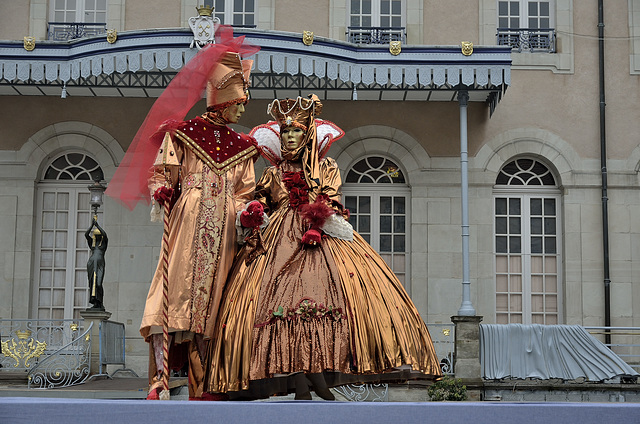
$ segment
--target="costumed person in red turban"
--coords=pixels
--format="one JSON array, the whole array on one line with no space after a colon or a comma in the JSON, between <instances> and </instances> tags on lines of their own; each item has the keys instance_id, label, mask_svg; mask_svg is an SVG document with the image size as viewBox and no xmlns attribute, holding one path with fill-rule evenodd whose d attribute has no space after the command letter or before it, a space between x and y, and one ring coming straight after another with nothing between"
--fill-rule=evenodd
<instances>
[{"instance_id":1,"label":"costumed person in red turban","mask_svg":"<svg viewBox=\"0 0 640 424\"><path fill-rule=\"evenodd\" d=\"M267 111L276 120L254 128L251 133L259 143L262 154L275 165L266 169L256 186L256 198L268 212L270 221L263 234L264 254L256 254L252 243L243 247L229 276L216 325L215 336L210 346L211 364L205 378L208 391L230 394L231 398L264 398L273 394L295 393L295 399L311 399L311 391L328 400L335 399L329 388L350 383L396 382L411 379L435 380L441 376L441 369L427 328L399 280L380 256L348 223L348 211L341 204L341 181L339 169L334 160L325 156L332 142L345 134L333 122L317 119L323 105L315 95L308 98L273 100Z\"/></svg>"},{"instance_id":2,"label":"costumed person in red turban","mask_svg":"<svg viewBox=\"0 0 640 424\"><path fill-rule=\"evenodd\" d=\"M106 191L131 209L141 200L152 203L152 220L161 219L165 209L165 234L163 238L163 252L149 290L140 331L150 346L149 374L150 384L148 399L167 398L168 368L181 369L188 359L189 373L189 395L191 400L212 400L217 397L203 392L203 357L214 330L214 324L224 284L238 246L236 222L258 227L262 222L262 211L259 203L251 204L251 212L244 209L253 200L255 184L254 162L259 152L252 136L237 133L226 125L238 122L248 100L249 75L252 62L240 58L257 52L259 48L243 44L243 37L234 39L231 27L219 26L216 35L216 43L206 46L179 72L153 106ZM187 121L182 121L186 112L200 100L205 89L207 110L203 115Z\"/></svg>"}]
</instances>

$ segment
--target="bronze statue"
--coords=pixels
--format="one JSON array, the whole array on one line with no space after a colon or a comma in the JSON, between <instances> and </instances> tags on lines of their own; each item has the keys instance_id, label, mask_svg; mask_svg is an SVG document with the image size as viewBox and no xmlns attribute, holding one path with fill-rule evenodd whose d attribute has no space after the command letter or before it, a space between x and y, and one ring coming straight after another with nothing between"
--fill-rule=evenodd
<instances>
[{"instance_id":1,"label":"bronze statue","mask_svg":"<svg viewBox=\"0 0 640 424\"><path fill-rule=\"evenodd\" d=\"M89 301L92 305L91 309L104 311L103 298L104 291L103 288L103 283L105 268L105 261L104 257L108 244L108 239L107 234L99 225L95 216L94 216L91 227L89 227L85 233L85 237L91 250L91 254L87 263L87 269L89 286L90 292L89 297Z\"/></svg>"}]
</instances>

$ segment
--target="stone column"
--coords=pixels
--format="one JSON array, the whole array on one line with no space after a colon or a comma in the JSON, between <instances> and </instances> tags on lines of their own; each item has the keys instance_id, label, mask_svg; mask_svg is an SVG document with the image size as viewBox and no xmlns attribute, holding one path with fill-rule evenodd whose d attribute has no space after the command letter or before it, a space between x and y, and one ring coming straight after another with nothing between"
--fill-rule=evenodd
<instances>
[{"instance_id":1,"label":"stone column","mask_svg":"<svg viewBox=\"0 0 640 424\"><path fill-rule=\"evenodd\" d=\"M468 150L467 107L469 96L467 90L461 90L458 94L459 107L460 113L460 141L461 173L461 216L462 226L462 269L463 273L462 288L462 302L457 314L460 316L475 316L476 312L471 302L470 288L469 231L468 187Z\"/></svg>"},{"instance_id":2,"label":"stone column","mask_svg":"<svg viewBox=\"0 0 640 424\"><path fill-rule=\"evenodd\" d=\"M454 365L455 377L462 379L463 384L467 385L468 400L472 401L476 400L480 400L480 393L482 386L480 359L480 334L479 325L483 318L482 316L452 316L451 319L455 326L455 360Z\"/></svg>"},{"instance_id":3,"label":"stone column","mask_svg":"<svg viewBox=\"0 0 640 424\"><path fill-rule=\"evenodd\" d=\"M112 314L109 312L102 310L87 309L79 312L85 323L85 330L92 322L93 324L92 330L90 334L91 338L91 350L90 371L90 375L98 374L100 371L100 335L99 333L100 323L109 319Z\"/></svg>"}]
</instances>

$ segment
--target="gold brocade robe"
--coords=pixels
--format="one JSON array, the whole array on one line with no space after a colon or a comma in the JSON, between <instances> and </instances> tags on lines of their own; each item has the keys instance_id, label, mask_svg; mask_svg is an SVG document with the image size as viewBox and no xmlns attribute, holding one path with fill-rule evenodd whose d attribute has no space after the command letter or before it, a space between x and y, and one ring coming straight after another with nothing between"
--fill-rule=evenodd
<instances>
[{"instance_id":1,"label":"gold brocade robe","mask_svg":"<svg viewBox=\"0 0 640 424\"><path fill-rule=\"evenodd\" d=\"M301 238L308 227L298 211L291 207L289 191L283 179L283 172L295 172L301 169L300 164L284 161L279 166L266 169L256 187L256 198L271 209L270 222L263 234L266 253L251 261L246 261L250 253L248 246L241 250L231 271L219 312L214 339L210 346L209 368L205 376L205 391L218 392L246 391L248 397L265 397L275 393L291 391L291 372L324 373L328 387L349 383L395 381L411 378L435 379L442 374L427 327L400 282L383 260L359 234L355 233L352 241L323 236L321 243L316 247L302 246ZM341 178L334 159L326 158L319 163L320 179L319 192L334 202L340 202ZM308 314L310 303L315 308L313 316Z\"/></svg>"},{"instance_id":2,"label":"gold brocade robe","mask_svg":"<svg viewBox=\"0 0 640 424\"><path fill-rule=\"evenodd\" d=\"M225 281L237 250L237 238L235 224L237 212L243 209L246 203L252 200L255 186L255 177L252 157L257 153L254 146L252 151L239 154L239 159L226 168L226 172L215 172L185 144L188 138L178 130L178 136L172 136L181 170L171 170L171 186L180 194L171 209L169 220L168 259L168 324L170 332L189 332L203 334L207 338L213 337L213 327ZM147 298L140 330L141 334L147 341L152 333L162 333L163 315L162 293L163 289L162 265L159 261ZM156 169L148 182L151 194L166 181L162 169Z\"/></svg>"}]
</instances>

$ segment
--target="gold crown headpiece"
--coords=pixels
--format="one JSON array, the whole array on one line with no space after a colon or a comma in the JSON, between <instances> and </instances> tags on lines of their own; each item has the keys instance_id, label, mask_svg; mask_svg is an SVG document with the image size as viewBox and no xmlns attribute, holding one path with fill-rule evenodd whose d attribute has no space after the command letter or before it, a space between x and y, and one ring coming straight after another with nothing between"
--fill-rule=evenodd
<instances>
[{"instance_id":1,"label":"gold crown headpiece","mask_svg":"<svg viewBox=\"0 0 640 424\"><path fill-rule=\"evenodd\" d=\"M223 56L220 62L209 75L206 89L207 105L207 110L219 110L231 105L245 102L248 98L248 90L250 74L253 60L241 60L239 54L234 52L226 52Z\"/></svg>"},{"instance_id":2,"label":"gold crown headpiece","mask_svg":"<svg viewBox=\"0 0 640 424\"><path fill-rule=\"evenodd\" d=\"M294 99L287 98L282 100L276 99L268 106L267 111L278 123L281 128L292 126L300 128L306 131L311 124L313 119L321 113L322 109L322 104L316 95L312 95L308 98L298 97Z\"/></svg>"}]
</instances>

